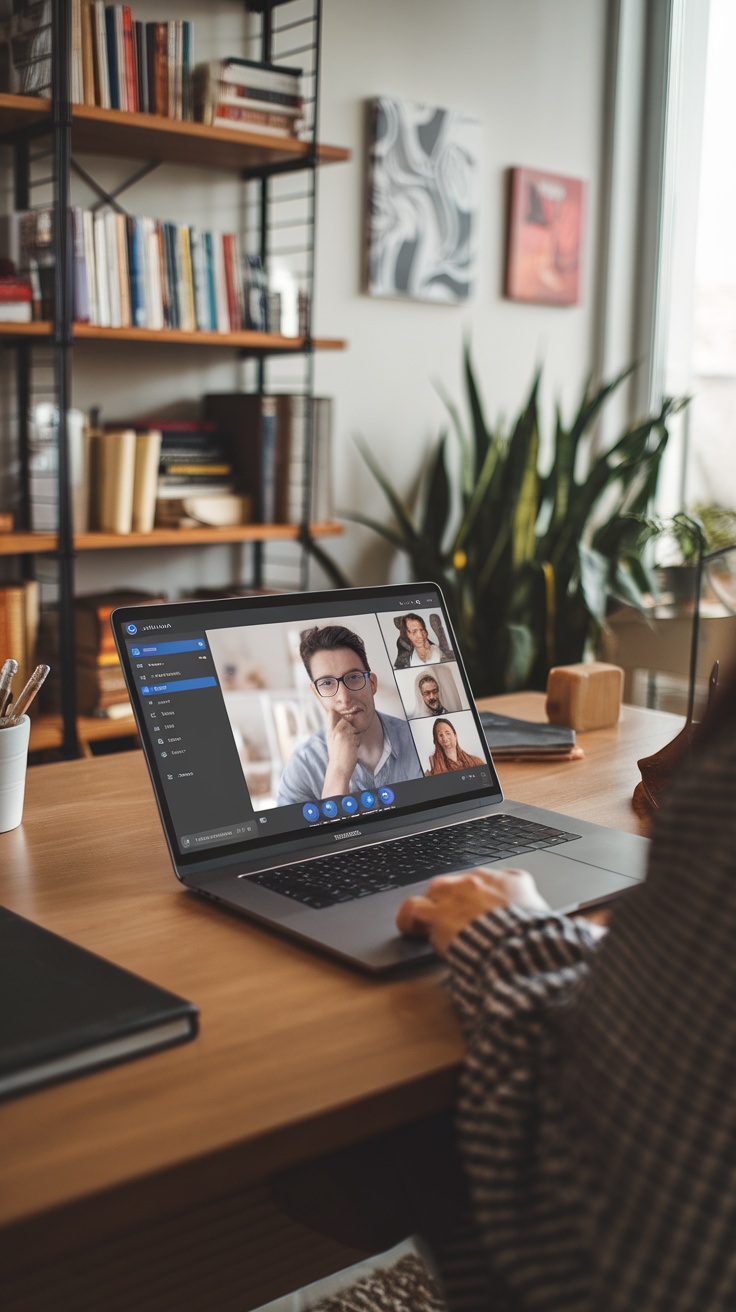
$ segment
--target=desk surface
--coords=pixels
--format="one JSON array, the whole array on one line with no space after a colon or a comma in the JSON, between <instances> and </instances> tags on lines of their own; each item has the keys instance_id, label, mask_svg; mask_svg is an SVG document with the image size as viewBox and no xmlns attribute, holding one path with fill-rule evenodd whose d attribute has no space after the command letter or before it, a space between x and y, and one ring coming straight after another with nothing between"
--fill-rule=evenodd
<instances>
[{"instance_id":1,"label":"desk surface","mask_svg":"<svg viewBox=\"0 0 736 1312\"><path fill-rule=\"evenodd\" d=\"M8 1102L0 1108L0 1260L34 1224L46 1223L56 1236L83 1218L90 1236L134 1204L139 1222L196 1197L264 1179L281 1168L449 1105L461 1050L460 1034L435 969L390 983L371 980L189 895L174 878L141 752L38 767L29 772L24 824L0 838L0 903L200 1004L202 1032L196 1042ZM636 708L624 708L619 726L578 736L587 758L580 762L500 765L499 771L506 795L632 831L641 828L629 801L639 776L635 760L665 745L682 725L679 718ZM544 719L541 694L522 694L489 702L496 709L527 718Z\"/></svg>"}]
</instances>

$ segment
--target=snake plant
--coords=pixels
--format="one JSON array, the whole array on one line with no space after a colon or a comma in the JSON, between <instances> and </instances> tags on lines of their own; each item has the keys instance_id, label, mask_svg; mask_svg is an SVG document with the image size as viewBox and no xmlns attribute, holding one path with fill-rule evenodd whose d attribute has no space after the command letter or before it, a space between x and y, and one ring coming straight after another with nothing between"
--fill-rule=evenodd
<instances>
[{"instance_id":1,"label":"snake plant","mask_svg":"<svg viewBox=\"0 0 736 1312\"><path fill-rule=\"evenodd\" d=\"M686 401L666 399L659 410L628 429L605 452L594 454L590 430L608 400L631 371L630 367L595 389L588 382L573 420L566 424L557 406L551 464L546 472L540 469L539 370L535 374L526 402L513 424L488 427L468 346L463 355L469 429L453 402L444 397L457 450L450 462L450 433L444 432L429 452L415 508L398 495L368 447L356 438L361 453L393 512L392 526L353 512L347 517L374 530L408 556L413 579L441 583L476 695L545 686L548 670L554 665L580 662L593 647L603 628L609 597L641 608L644 593L654 590L651 577L642 559L642 525L651 502L668 437L668 420ZM318 555L336 583L348 582L320 548Z\"/></svg>"}]
</instances>

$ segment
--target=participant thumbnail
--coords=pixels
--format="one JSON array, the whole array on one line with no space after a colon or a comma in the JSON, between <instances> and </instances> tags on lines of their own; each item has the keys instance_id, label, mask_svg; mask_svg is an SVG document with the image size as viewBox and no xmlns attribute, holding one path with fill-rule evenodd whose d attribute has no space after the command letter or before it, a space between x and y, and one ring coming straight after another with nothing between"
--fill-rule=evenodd
<instances>
[{"instance_id":1,"label":"participant thumbnail","mask_svg":"<svg viewBox=\"0 0 736 1312\"><path fill-rule=\"evenodd\" d=\"M406 712L410 720L449 714L470 708L457 664L453 662L419 670L409 669L395 671L395 676Z\"/></svg>"},{"instance_id":2,"label":"participant thumbnail","mask_svg":"<svg viewBox=\"0 0 736 1312\"><path fill-rule=\"evenodd\" d=\"M467 711L456 714L412 721L412 730L424 774L428 776L466 770L486 765L486 757L471 713Z\"/></svg>"},{"instance_id":3,"label":"participant thumbnail","mask_svg":"<svg viewBox=\"0 0 736 1312\"><path fill-rule=\"evenodd\" d=\"M422 667L457 660L447 637L444 620L439 610L419 609L394 615L382 613L380 621L386 644L394 669L398 670L414 667Z\"/></svg>"}]
</instances>

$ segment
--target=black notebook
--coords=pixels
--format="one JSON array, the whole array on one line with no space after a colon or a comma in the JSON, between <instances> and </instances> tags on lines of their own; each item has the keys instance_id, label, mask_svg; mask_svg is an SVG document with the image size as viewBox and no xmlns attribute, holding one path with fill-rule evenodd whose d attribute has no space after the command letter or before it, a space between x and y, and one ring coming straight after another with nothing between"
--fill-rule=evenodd
<instances>
[{"instance_id":1,"label":"black notebook","mask_svg":"<svg viewBox=\"0 0 736 1312\"><path fill-rule=\"evenodd\" d=\"M573 729L548 723L533 722L481 710L480 718L491 753L497 759L522 757L526 758L560 756L567 756L576 745L576 733Z\"/></svg>"},{"instance_id":2,"label":"black notebook","mask_svg":"<svg viewBox=\"0 0 736 1312\"><path fill-rule=\"evenodd\" d=\"M198 1028L198 1009L191 1003L0 906L0 1097L5 1097L192 1039Z\"/></svg>"}]
</instances>

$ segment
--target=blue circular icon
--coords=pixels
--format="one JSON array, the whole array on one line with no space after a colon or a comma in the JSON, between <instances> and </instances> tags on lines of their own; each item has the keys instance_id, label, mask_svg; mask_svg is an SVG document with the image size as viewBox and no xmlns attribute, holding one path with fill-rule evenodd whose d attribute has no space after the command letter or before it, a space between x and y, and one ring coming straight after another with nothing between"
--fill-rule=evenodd
<instances>
[{"instance_id":1,"label":"blue circular icon","mask_svg":"<svg viewBox=\"0 0 736 1312\"><path fill-rule=\"evenodd\" d=\"M361 794L361 803L366 809L370 809L374 807L376 802L376 798L374 794L369 791L366 791Z\"/></svg>"},{"instance_id":2,"label":"blue circular icon","mask_svg":"<svg viewBox=\"0 0 736 1312\"><path fill-rule=\"evenodd\" d=\"M206 643L202 640L198 640L197 645L200 648L204 648Z\"/></svg>"},{"instance_id":3,"label":"blue circular icon","mask_svg":"<svg viewBox=\"0 0 736 1312\"><path fill-rule=\"evenodd\" d=\"M126 625L126 633L133 635L137 633L137 627L134 623L130 623Z\"/></svg>"},{"instance_id":4,"label":"blue circular icon","mask_svg":"<svg viewBox=\"0 0 736 1312\"><path fill-rule=\"evenodd\" d=\"M319 807L314 803L307 803L302 807L303 814L306 820L310 822L314 822L319 819L320 814Z\"/></svg>"},{"instance_id":5,"label":"blue circular icon","mask_svg":"<svg viewBox=\"0 0 736 1312\"><path fill-rule=\"evenodd\" d=\"M394 794L391 788L387 787L383 787L378 790L378 796L380 801L386 806L394 802Z\"/></svg>"},{"instance_id":6,"label":"blue circular icon","mask_svg":"<svg viewBox=\"0 0 736 1312\"><path fill-rule=\"evenodd\" d=\"M349 795L342 798L341 805L344 812L350 815L354 814L358 809L358 804L355 798Z\"/></svg>"},{"instance_id":7,"label":"blue circular icon","mask_svg":"<svg viewBox=\"0 0 736 1312\"><path fill-rule=\"evenodd\" d=\"M131 652L132 656L136 657L140 656L141 652L140 653L140 648L136 647L132 647Z\"/></svg>"},{"instance_id":8,"label":"blue circular icon","mask_svg":"<svg viewBox=\"0 0 736 1312\"><path fill-rule=\"evenodd\" d=\"M333 818L337 816L338 812L338 808L337 804L334 800L328 799L322 803L322 814L328 818Z\"/></svg>"}]
</instances>

